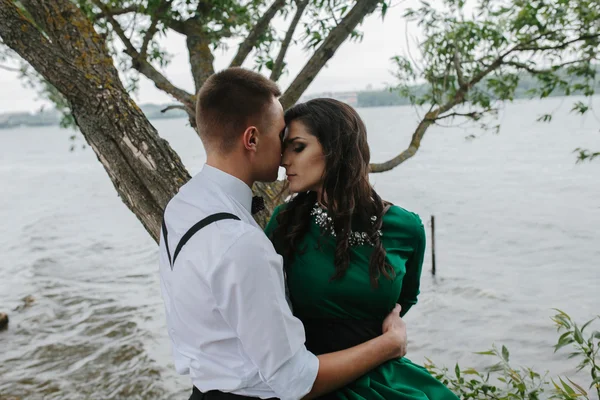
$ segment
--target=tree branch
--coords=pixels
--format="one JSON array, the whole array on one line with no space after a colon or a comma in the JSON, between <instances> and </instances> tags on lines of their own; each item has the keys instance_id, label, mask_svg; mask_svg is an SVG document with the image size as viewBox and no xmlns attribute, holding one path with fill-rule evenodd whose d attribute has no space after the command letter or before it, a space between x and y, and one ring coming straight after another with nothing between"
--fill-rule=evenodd
<instances>
[{"instance_id":1,"label":"tree branch","mask_svg":"<svg viewBox=\"0 0 600 400\"><path fill-rule=\"evenodd\" d=\"M262 17L258 21L246 38L240 45L237 53L234 57L229 67L241 66L248 55L257 44L260 37L268 28L271 21L279 10L280 10L285 6L286 0L275 0Z\"/></svg>"},{"instance_id":2,"label":"tree branch","mask_svg":"<svg viewBox=\"0 0 600 400\"><path fill-rule=\"evenodd\" d=\"M167 26L171 29L183 35L185 35L185 24L187 21L174 20L174 19L167 18L165 21L166 26Z\"/></svg>"},{"instance_id":3,"label":"tree branch","mask_svg":"<svg viewBox=\"0 0 600 400\"><path fill-rule=\"evenodd\" d=\"M457 49L455 51L453 59L455 70L456 68L458 82L460 87L462 87L466 85L464 78L462 67L460 61L460 57Z\"/></svg>"},{"instance_id":4,"label":"tree branch","mask_svg":"<svg viewBox=\"0 0 600 400\"><path fill-rule=\"evenodd\" d=\"M139 12L141 7L137 6L129 6L131 7L119 8L111 8L106 11L108 12L102 11L95 15L95 19L101 19L106 18L107 15L116 16L122 15L134 12Z\"/></svg>"},{"instance_id":5,"label":"tree branch","mask_svg":"<svg viewBox=\"0 0 600 400\"><path fill-rule=\"evenodd\" d=\"M197 19L191 19L186 22L184 33L186 37L186 43L188 50L190 64L196 93L208 77L214 74L214 56L210 48L211 40L204 31L201 21Z\"/></svg>"},{"instance_id":6,"label":"tree branch","mask_svg":"<svg viewBox=\"0 0 600 400\"><path fill-rule=\"evenodd\" d=\"M3 65L0 64L0 69L1 69L12 72L20 72L21 70L17 68L7 66Z\"/></svg>"},{"instance_id":7,"label":"tree branch","mask_svg":"<svg viewBox=\"0 0 600 400\"><path fill-rule=\"evenodd\" d=\"M273 67L270 79L277 82L280 77L283 70L284 64L284 60L288 49L298 24L310 0L302 0L297 2L297 10L291 23L287 31L279 52Z\"/></svg>"},{"instance_id":8,"label":"tree branch","mask_svg":"<svg viewBox=\"0 0 600 400\"><path fill-rule=\"evenodd\" d=\"M553 65L553 69L536 69L524 63L516 61L507 61L503 63L517 68L525 70L533 75L549 73L553 72L557 69L559 69L569 65L575 64L583 62L589 62L595 58L591 56L584 59L576 60L571 61L562 63L557 65Z\"/></svg>"},{"instance_id":9,"label":"tree branch","mask_svg":"<svg viewBox=\"0 0 600 400\"><path fill-rule=\"evenodd\" d=\"M413 156L419 148L422 139L429 126L438 120L449 117L461 115L473 118L473 116L468 114L453 113L439 118L439 114L443 114L464 101L466 93L484 78L502 65L511 65L526 70L531 73L538 74L551 71L537 70L525 64L514 61L505 61L505 58L512 53L518 51L554 50L563 49L576 42L600 37L600 34L586 35L563 43L555 46L530 46L528 45L548 34L543 34L525 43L518 44L507 50L495 59L493 63L488 66L459 89L452 100L435 110L428 112L419 124L412 137L408 148L392 159L386 162L377 164L371 164L371 173L389 171ZM558 66L561 67L583 61L577 60L563 63Z\"/></svg>"},{"instance_id":10,"label":"tree branch","mask_svg":"<svg viewBox=\"0 0 600 400\"><path fill-rule=\"evenodd\" d=\"M464 89L467 91L476 84L480 82L487 75L495 70L503 64L506 57L512 53L516 51L523 51L522 45L527 45L535 41L540 39L545 36L551 34L547 32L539 35L524 43L520 43L515 45L503 53L494 60L487 68L482 71L471 80L466 85ZM569 43L573 43L583 39L578 39Z\"/></svg>"},{"instance_id":11,"label":"tree branch","mask_svg":"<svg viewBox=\"0 0 600 400\"><path fill-rule=\"evenodd\" d=\"M161 110L161 113L165 113L168 111L175 109L180 109L186 111L187 111L185 107L186 106L180 105L171 105Z\"/></svg>"},{"instance_id":12,"label":"tree branch","mask_svg":"<svg viewBox=\"0 0 600 400\"><path fill-rule=\"evenodd\" d=\"M93 0L94 4L106 12L108 21L110 22L114 31L124 44L126 53L132 58L133 67L149 79L153 81L157 88L169 94L186 106L189 115L194 115L195 111L195 100L193 95L175 86L163 75L157 70L144 58L142 58L140 54L133 45L118 22L113 16L107 13L106 6L99 0Z\"/></svg>"},{"instance_id":13,"label":"tree branch","mask_svg":"<svg viewBox=\"0 0 600 400\"><path fill-rule=\"evenodd\" d=\"M151 24L144 38L142 46L140 52L140 57L147 60L147 52L149 44L152 39L156 33L158 26L158 22L164 13L171 5L171 0L162 0L153 14L151 18Z\"/></svg>"},{"instance_id":14,"label":"tree branch","mask_svg":"<svg viewBox=\"0 0 600 400\"><path fill-rule=\"evenodd\" d=\"M312 82L318 73L335 53L340 46L354 30L359 23L363 20L365 16L373 12L379 3L379 0L357 0L355 5L342 20L339 25L334 28L316 51L285 92L280 100L284 107L287 108L295 104L305 90Z\"/></svg>"},{"instance_id":15,"label":"tree branch","mask_svg":"<svg viewBox=\"0 0 600 400\"><path fill-rule=\"evenodd\" d=\"M585 35L562 43L558 45L552 46L532 46L526 47L517 46L516 51L538 51L559 50L564 49L571 44L581 41L593 39L600 37L600 33L597 34Z\"/></svg>"},{"instance_id":16,"label":"tree branch","mask_svg":"<svg viewBox=\"0 0 600 400\"><path fill-rule=\"evenodd\" d=\"M406 150L402 152L397 156L386 162L382 163L374 163L370 165L370 172L375 173L389 171L415 155L419 148L421 143L421 141L428 128L438 120L447 117L445 116L439 117L440 114L443 114L464 101L464 97L468 90L471 84L467 84L463 90L463 88L459 89L453 99L452 99L445 104L433 110L428 111L417 127Z\"/></svg>"},{"instance_id":17,"label":"tree branch","mask_svg":"<svg viewBox=\"0 0 600 400\"><path fill-rule=\"evenodd\" d=\"M474 120L477 120L481 118L482 113L475 111L468 113L458 113L458 112L446 114L446 115L436 117L435 121L437 121L448 118L459 117L463 117L470 118Z\"/></svg>"}]
</instances>

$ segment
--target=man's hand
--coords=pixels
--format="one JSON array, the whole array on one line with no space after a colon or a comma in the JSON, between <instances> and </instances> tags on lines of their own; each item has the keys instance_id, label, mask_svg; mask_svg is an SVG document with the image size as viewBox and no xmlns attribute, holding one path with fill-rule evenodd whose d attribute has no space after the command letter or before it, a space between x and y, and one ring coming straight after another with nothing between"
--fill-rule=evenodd
<instances>
[{"instance_id":1,"label":"man's hand","mask_svg":"<svg viewBox=\"0 0 600 400\"><path fill-rule=\"evenodd\" d=\"M398 303L385 319L382 326L383 334L391 338L391 341L396 348L396 356L393 358L403 357L407 354L407 334L405 322L400 318L401 306Z\"/></svg>"}]
</instances>

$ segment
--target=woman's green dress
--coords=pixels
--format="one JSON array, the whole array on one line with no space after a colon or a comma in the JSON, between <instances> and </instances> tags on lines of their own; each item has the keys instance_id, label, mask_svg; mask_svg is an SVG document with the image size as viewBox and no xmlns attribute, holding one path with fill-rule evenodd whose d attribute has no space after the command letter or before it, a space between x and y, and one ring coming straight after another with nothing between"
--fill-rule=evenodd
<instances>
[{"instance_id":1,"label":"woman's green dress","mask_svg":"<svg viewBox=\"0 0 600 400\"><path fill-rule=\"evenodd\" d=\"M296 254L290 265L286 265L287 281L294 314L304 323L307 330L307 348L318 354L324 352L311 347L309 337L309 326L320 328L319 341L340 342L340 334L323 338L330 331L325 326L333 321L350 321L352 325L379 326L397 302L402 304L404 313L412 305L416 304L425 247L425 234L423 224L417 215L393 205L383 217L381 240L387 254L387 260L396 273L393 281L381 276L377 289L370 284L368 268L373 247L367 244L351 247L350 265L344 277L338 280L330 280L334 273L334 259L335 237L327 235L323 236L315 216L311 216L311 224L308 232L296 248L303 249L302 254ZM335 393L335 398L353 400L363 399L410 400L457 400L456 396L423 367L415 364L405 357L387 362ZM277 240L272 234L277 225L276 217L283 205L277 208L265 230L277 248ZM341 347L346 348L359 343L347 343ZM326 352L340 349L333 347Z\"/></svg>"}]
</instances>

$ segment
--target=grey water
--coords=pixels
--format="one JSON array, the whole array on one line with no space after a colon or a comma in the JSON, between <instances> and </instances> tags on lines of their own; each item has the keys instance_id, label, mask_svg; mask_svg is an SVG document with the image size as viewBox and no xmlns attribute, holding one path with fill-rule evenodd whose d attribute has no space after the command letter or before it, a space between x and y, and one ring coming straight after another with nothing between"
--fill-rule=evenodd
<instances>
[{"instance_id":1,"label":"grey water","mask_svg":"<svg viewBox=\"0 0 600 400\"><path fill-rule=\"evenodd\" d=\"M473 353L491 348L492 344L508 346L514 366L527 366L556 375L570 376L587 388L588 376L575 375L576 362L567 359L568 350L554 354L552 347L558 337L550 318L559 307L581 324L600 313L600 161L576 164L573 149L580 147L600 150L600 118L592 112L582 117L569 112L575 98L554 98L542 101L518 101L500 110L498 134L468 124L456 127L431 127L415 157L390 172L372 175L371 180L382 197L421 215L431 239L430 216L435 215L437 276L431 276L431 241L428 245L419 303L406 316L410 340L408 358L423 364L426 357L439 365L483 368L494 360ZM187 377L177 377L172 366L157 273L157 247L136 218L119 199L107 175L90 148L82 149L83 139L69 140L73 132L53 127L0 130L0 256L0 311L10 314L9 329L0 332L0 398L55 399L104 398L187 398L191 386ZM385 161L405 148L417 123L418 111L408 107L358 109L368 127L373 162ZM200 140L183 119L153 121L160 134L170 142L192 174L200 170L205 158ZM556 111L551 124L535 121L547 111ZM600 96L591 101L600 110Z\"/></svg>"}]
</instances>

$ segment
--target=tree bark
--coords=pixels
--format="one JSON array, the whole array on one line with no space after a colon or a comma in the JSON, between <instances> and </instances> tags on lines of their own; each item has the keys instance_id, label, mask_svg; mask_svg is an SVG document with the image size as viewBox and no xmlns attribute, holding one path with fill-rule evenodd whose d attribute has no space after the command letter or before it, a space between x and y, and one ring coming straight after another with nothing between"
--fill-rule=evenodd
<instances>
[{"instance_id":1,"label":"tree bark","mask_svg":"<svg viewBox=\"0 0 600 400\"><path fill-rule=\"evenodd\" d=\"M102 39L95 31L90 20L69 0L30 0L27 4L35 8L34 19L43 18L46 37L41 33L10 0L0 0L0 35L4 42L28 62L67 99L80 130L104 167L123 201L138 218L153 238L158 241L163 210L166 204L190 177L180 159L167 142L159 137L157 132L127 93L119 79L117 71Z\"/></svg>"},{"instance_id":2,"label":"tree bark","mask_svg":"<svg viewBox=\"0 0 600 400\"><path fill-rule=\"evenodd\" d=\"M282 203L287 196L288 192L283 190L284 188L284 181L275 181L277 182L268 183L258 182L254 184L253 191L254 195L262 196L265 202L265 210L254 215L254 218L261 227L265 227L269 220L276 206Z\"/></svg>"},{"instance_id":3,"label":"tree bark","mask_svg":"<svg viewBox=\"0 0 600 400\"><path fill-rule=\"evenodd\" d=\"M214 57L210 49L210 42L202 32L202 27L197 25L196 21L187 21L193 23L186 26L186 42L189 54L191 69L195 85L196 94L206 79L214 73Z\"/></svg>"},{"instance_id":4,"label":"tree bark","mask_svg":"<svg viewBox=\"0 0 600 400\"><path fill-rule=\"evenodd\" d=\"M348 37L365 16L373 12L381 0L358 0L350 12L345 16L337 27L333 29L313 55L282 96L281 101L285 109L289 108L297 102L300 97L312 82L318 73L335 53L340 46Z\"/></svg>"}]
</instances>

